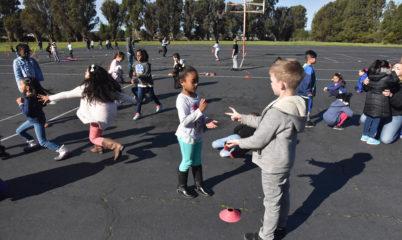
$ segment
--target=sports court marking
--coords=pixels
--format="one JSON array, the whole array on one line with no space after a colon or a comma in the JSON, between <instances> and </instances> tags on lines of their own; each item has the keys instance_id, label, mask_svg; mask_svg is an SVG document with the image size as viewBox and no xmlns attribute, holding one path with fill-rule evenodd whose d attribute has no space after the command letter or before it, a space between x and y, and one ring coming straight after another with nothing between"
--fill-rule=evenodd
<instances>
[{"instance_id":1,"label":"sports court marking","mask_svg":"<svg viewBox=\"0 0 402 240\"><path fill-rule=\"evenodd\" d=\"M49 124L52 120L53 121L61 117L74 111L78 109L80 107L76 107L76 108L71 109L52 118L48 120ZM15 133L15 134L9 136L1 139L1 141L5 141L10 139L16 136L18 136L19 135ZM9 119L17 116L23 114L21 113L11 116L6 119L2 119L1 121ZM132 84L128 85L122 88L123 89L127 88L131 86L131 85Z\"/></svg>"}]
</instances>

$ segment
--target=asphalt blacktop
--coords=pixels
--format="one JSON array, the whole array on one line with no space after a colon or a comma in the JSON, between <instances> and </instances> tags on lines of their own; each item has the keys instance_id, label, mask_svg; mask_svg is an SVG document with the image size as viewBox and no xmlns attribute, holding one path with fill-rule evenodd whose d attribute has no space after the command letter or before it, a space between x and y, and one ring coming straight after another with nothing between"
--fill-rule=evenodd
<instances>
[{"instance_id":1,"label":"asphalt blacktop","mask_svg":"<svg viewBox=\"0 0 402 240\"><path fill-rule=\"evenodd\" d=\"M21 114L15 101L19 96L12 68L13 53L0 53L0 86L1 92L0 133L3 137L2 144L12 156L6 160L0 160L0 176L8 185L9 195L0 202L0 240L71 239L154 239L229 240L242 239L244 233L258 231L264 211L260 169L251 162L251 154L236 159L222 158L211 146L211 141L232 134L235 125L224 113L230 105L242 113L261 112L267 104L275 98L269 84L268 69L276 57L295 58L304 63L304 51L312 49L319 54L315 67L318 80L312 115L316 126L299 134L296 161L291 173L291 206L286 239L369 239L402 239L402 167L401 140L389 145L370 146L359 141L363 126L358 122L364 106L365 94L353 94L351 107L355 114L343 131L333 130L324 123L321 116L334 99L321 90L329 84L334 73L341 72L347 82L348 90L352 91L359 77L356 70L368 67L376 58L398 62L402 54L401 48L339 47L283 46L248 46L242 71L231 71L231 46L223 45L221 51L221 61L216 62L208 45L169 45L167 58L159 55L157 46L144 46L150 56L155 92L164 106L164 111L156 114L154 102L146 103L142 109L143 119L132 121L136 106L126 102L119 110L117 118L103 134L124 144L126 148L120 161L114 162L110 151L100 155L88 151L92 146L88 138L89 126L82 124L75 114L80 99L63 100L44 109L51 126L45 130L49 140L66 145L71 151L71 157L62 161L54 161L55 152L45 149L27 154L23 152L24 140L15 134L16 128L27 119ZM181 160L180 149L174 134L179 122L174 102L179 91L173 88L173 80L168 75L173 65L171 54L178 51L187 64L193 66L201 73L198 93L208 101L206 116L219 121L219 127L205 132L203 140L203 164L205 185L215 193L209 198L182 199L176 192L177 178L176 172ZM73 51L78 60L54 64L44 51L35 51L45 78L43 85L55 92L73 89L83 81L84 73L89 64L95 63L108 68L114 51L77 49ZM219 219L219 211L229 207L240 209L243 218L237 223L226 223ZM123 85L124 92L130 94L130 85ZM127 59L121 64L127 74ZM67 51L62 49L62 60L68 56ZM216 73L216 76L205 76L205 72Z\"/></svg>"}]
</instances>

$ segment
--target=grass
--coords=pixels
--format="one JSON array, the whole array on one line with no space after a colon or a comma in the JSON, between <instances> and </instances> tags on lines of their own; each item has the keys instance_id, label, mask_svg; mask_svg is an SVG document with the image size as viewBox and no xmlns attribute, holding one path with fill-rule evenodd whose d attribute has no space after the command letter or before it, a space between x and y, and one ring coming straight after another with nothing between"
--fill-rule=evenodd
<instances>
[{"instance_id":1,"label":"grass","mask_svg":"<svg viewBox=\"0 0 402 240\"><path fill-rule=\"evenodd\" d=\"M351 43L329 42L300 41L289 42L273 41L247 41L245 45L258 45L281 46L332 46L355 47L388 47L401 48L402 44L392 44L370 43ZM215 41L172 41L170 45L213 45ZM6 53L10 51L10 46L15 47L19 42L0 42L0 52ZM159 45L162 44L158 41L141 41L136 45ZM86 44L83 42L72 42L73 48L85 48ZM57 44L59 49L67 49L67 42L58 42ZM29 44L31 49L34 51L38 49L37 43L30 42ZM233 44L232 41L220 41L220 45L229 45ZM125 42L118 42L119 46L125 48ZM43 49L45 49L47 45L47 42L43 42ZM239 40L237 44L241 45L243 41ZM95 41L95 47L98 47L98 43ZM105 43L103 41L103 48Z\"/></svg>"}]
</instances>

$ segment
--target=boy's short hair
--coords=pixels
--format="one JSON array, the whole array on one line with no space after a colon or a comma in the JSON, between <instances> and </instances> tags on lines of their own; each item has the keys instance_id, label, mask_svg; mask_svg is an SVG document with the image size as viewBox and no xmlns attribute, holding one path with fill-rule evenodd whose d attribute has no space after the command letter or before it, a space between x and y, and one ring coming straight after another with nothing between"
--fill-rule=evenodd
<instances>
[{"instance_id":1,"label":"boy's short hair","mask_svg":"<svg viewBox=\"0 0 402 240\"><path fill-rule=\"evenodd\" d=\"M312 50L309 50L305 52L306 59L307 58L317 58L317 53Z\"/></svg>"},{"instance_id":2,"label":"boy's short hair","mask_svg":"<svg viewBox=\"0 0 402 240\"><path fill-rule=\"evenodd\" d=\"M274 64L273 64L271 68L270 69L270 73L274 75L275 75L276 79L279 81L286 83L287 87L291 89L296 89L305 75L304 70L300 63L295 59L286 59Z\"/></svg>"},{"instance_id":3,"label":"boy's short hair","mask_svg":"<svg viewBox=\"0 0 402 240\"><path fill-rule=\"evenodd\" d=\"M180 59L180 57L179 53L174 53L172 56L175 58Z\"/></svg>"}]
</instances>

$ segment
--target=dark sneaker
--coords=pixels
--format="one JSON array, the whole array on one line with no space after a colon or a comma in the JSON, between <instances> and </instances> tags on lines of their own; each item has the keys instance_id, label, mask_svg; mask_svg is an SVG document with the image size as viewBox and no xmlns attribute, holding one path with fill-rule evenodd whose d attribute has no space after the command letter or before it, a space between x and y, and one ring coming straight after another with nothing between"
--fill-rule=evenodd
<instances>
[{"instance_id":1,"label":"dark sneaker","mask_svg":"<svg viewBox=\"0 0 402 240\"><path fill-rule=\"evenodd\" d=\"M287 231L286 233L286 228L277 227L274 233L274 240L278 240L283 239L286 235Z\"/></svg>"},{"instance_id":2,"label":"dark sneaker","mask_svg":"<svg viewBox=\"0 0 402 240\"><path fill-rule=\"evenodd\" d=\"M315 126L313 122L311 121L307 121L305 125L306 128L311 128Z\"/></svg>"},{"instance_id":3,"label":"dark sneaker","mask_svg":"<svg viewBox=\"0 0 402 240\"><path fill-rule=\"evenodd\" d=\"M343 130L345 129L341 126L334 126L333 129L336 130Z\"/></svg>"},{"instance_id":4,"label":"dark sneaker","mask_svg":"<svg viewBox=\"0 0 402 240\"><path fill-rule=\"evenodd\" d=\"M254 232L256 233L246 233L244 236L244 240L262 240L262 238L260 238L258 232Z\"/></svg>"},{"instance_id":5,"label":"dark sneaker","mask_svg":"<svg viewBox=\"0 0 402 240\"><path fill-rule=\"evenodd\" d=\"M24 147L24 152L28 153L39 149L41 147L40 144L35 142L35 140L29 140L31 141L27 141L28 146Z\"/></svg>"}]
</instances>

